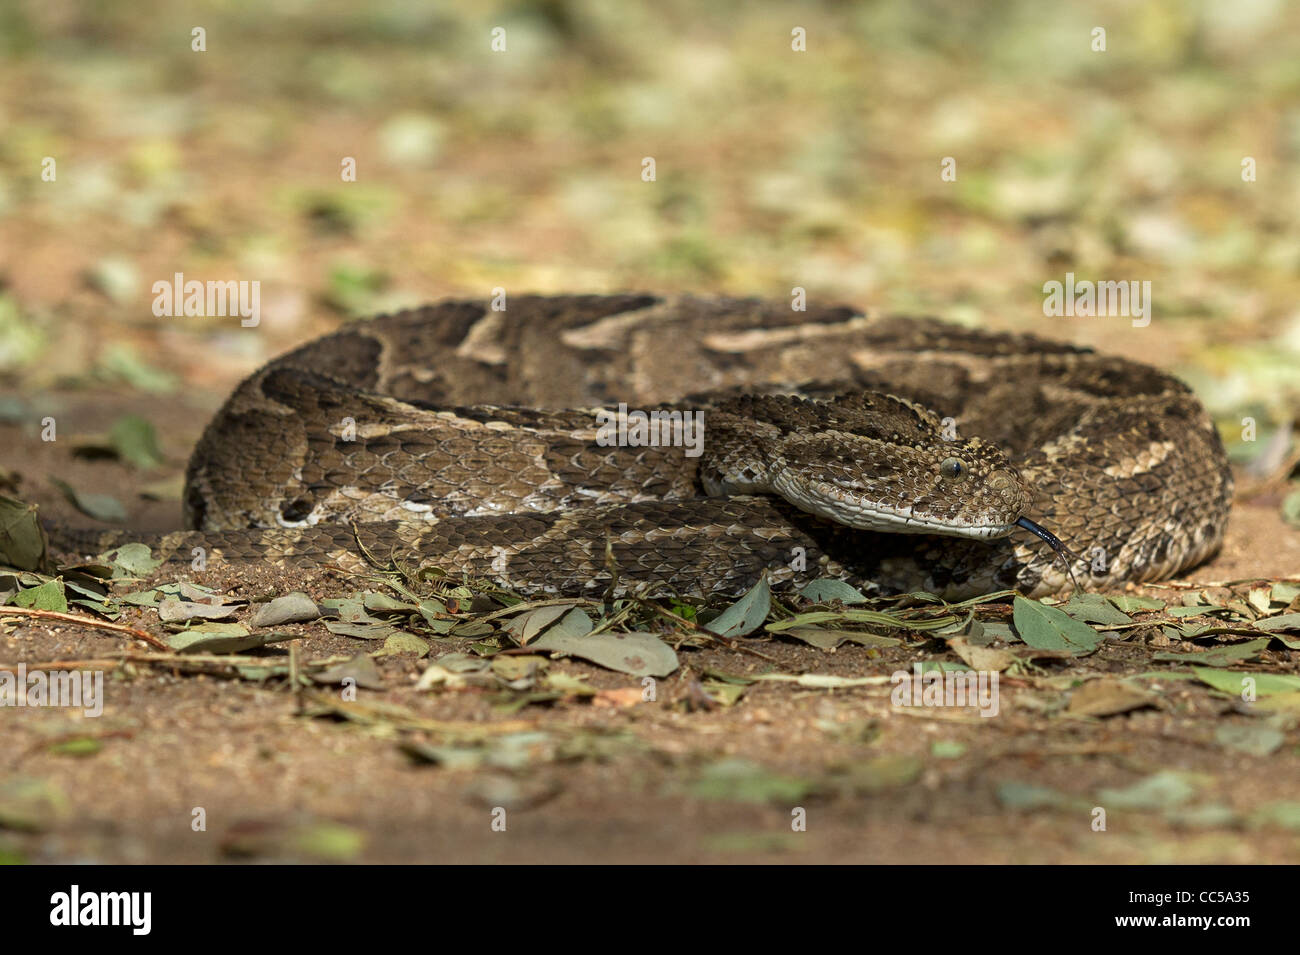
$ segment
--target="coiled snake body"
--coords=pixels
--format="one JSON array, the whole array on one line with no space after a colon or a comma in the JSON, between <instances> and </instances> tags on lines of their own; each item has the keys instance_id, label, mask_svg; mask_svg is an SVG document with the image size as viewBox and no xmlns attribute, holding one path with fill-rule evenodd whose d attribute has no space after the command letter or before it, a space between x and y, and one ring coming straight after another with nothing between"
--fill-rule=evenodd
<instances>
[{"instance_id":1,"label":"coiled snake body","mask_svg":"<svg viewBox=\"0 0 1300 955\"><path fill-rule=\"evenodd\" d=\"M189 465L185 501L187 532L162 539L163 550L187 555L198 545L216 559L360 565L361 553L486 578L525 593L598 594L616 574L620 587L649 593L737 594L766 573L777 588L828 575L885 591L927 590L953 599L1005 588L1046 595L1071 585L1062 559L1015 522L1025 516L1055 533L1073 553L1072 573L1082 587L1102 589L1169 576L1208 557L1221 543L1233 486L1222 445L1205 411L1183 384L1143 364L1030 337L972 331L928 319L866 316L848 307L792 311L786 303L622 295L511 298L503 311L474 302L448 302L351 325L273 361L241 384L201 437ZM634 411L702 413L702 454L695 456L685 426L639 442Z\"/></svg>"}]
</instances>

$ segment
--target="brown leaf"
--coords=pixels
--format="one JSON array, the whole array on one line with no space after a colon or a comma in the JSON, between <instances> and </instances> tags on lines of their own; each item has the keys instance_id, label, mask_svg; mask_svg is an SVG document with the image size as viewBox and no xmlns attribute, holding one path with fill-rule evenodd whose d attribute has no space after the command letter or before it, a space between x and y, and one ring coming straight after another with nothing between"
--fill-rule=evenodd
<instances>
[{"instance_id":1,"label":"brown leaf","mask_svg":"<svg viewBox=\"0 0 1300 955\"><path fill-rule=\"evenodd\" d=\"M1074 715L1095 716L1110 716L1136 709L1156 705L1156 698L1146 691L1120 680L1108 679L1097 679L1086 683L1072 693L1067 711Z\"/></svg>"},{"instance_id":2,"label":"brown leaf","mask_svg":"<svg viewBox=\"0 0 1300 955\"><path fill-rule=\"evenodd\" d=\"M954 637L948 641L949 647L972 669L983 671L1004 671L1016 661L1016 657L1009 651L972 645L965 637Z\"/></svg>"},{"instance_id":3,"label":"brown leaf","mask_svg":"<svg viewBox=\"0 0 1300 955\"><path fill-rule=\"evenodd\" d=\"M592 699L592 706L623 708L639 705L643 700L643 690L639 687L624 687L620 688L599 690Z\"/></svg>"}]
</instances>

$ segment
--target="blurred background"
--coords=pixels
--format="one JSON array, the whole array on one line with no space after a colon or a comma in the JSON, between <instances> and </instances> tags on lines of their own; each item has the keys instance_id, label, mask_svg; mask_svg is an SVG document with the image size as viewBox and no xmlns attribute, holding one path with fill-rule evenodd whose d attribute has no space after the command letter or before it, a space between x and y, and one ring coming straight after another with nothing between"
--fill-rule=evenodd
<instances>
[{"instance_id":1,"label":"blurred background","mask_svg":"<svg viewBox=\"0 0 1300 955\"><path fill-rule=\"evenodd\" d=\"M3 415L25 419L32 394L94 388L159 407L169 455L182 461L205 416L241 376L269 357L350 317L447 296L487 296L497 285L514 292L672 290L786 297L799 285L815 300L938 314L955 321L1029 330L1144 358L1177 370L1200 390L1235 442L1243 414L1256 418L1261 440L1294 415L1300 381L1300 8L1277 0L1063 3L650 2L248 2L9 0L0 5L0 379ZM1151 281L1156 318L1146 329L1119 318L1044 318L1042 285L1070 271L1080 278ZM155 318L151 285L178 272L193 280L259 280L263 322L251 330L228 318ZM356 182L341 179L343 157L355 158ZM655 158L655 181L642 181L643 158ZM955 160L956 180L941 177L945 156ZM1245 460L1267 441L1233 451Z\"/></svg>"},{"instance_id":2,"label":"blurred background","mask_svg":"<svg viewBox=\"0 0 1300 955\"><path fill-rule=\"evenodd\" d=\"M240 378L271 356L361 315L450 296L641 289L811 299L1038 333L1153 362L1184 376L1205 399L1243 470L1226 550L1201 579L1280 577L1300 574L1300 496L1291 426L1300 402L1300 5L1274 0L822 2L295 0L0 0L0 491L82 524L88 515L143 530L176 529L183 465L205 422ZM511 840L512 859L674 859L801 850L785 801L823 797L809 843L819 858L924 861L1296 861L1295 723L1276 730L1160 671L1161 708L1084 730L1062 707L1083 666L1022 689L1023 708L999 729L874 718L855 695L757 689L744 708L636 717L655 754L559 764L505 779L525 804L568 790ZM59 756L48 741L87 730L47 710L14 727L9 769L45 775L78 806L72 822L19 847L33 859L205 860L221 850L190 836L190 806L212 806L214 826L241 853L240 817L284 821L305 810L371 834L370 860L501 858L503 842L481 825L477 772L423 774L388 744L316 720L270 719L289 698L246 683L201 679L115 683L119 736L99 759ZM152 285L178 273L193 281L259 281L262 319L154 316ZM1043 284L1078 279L1151 282L1154 319L1045 317ZM1191 797L1209 779L1191 832L1151 816L1116 814L1115 839L1099 838L1065 795L1052 813L1025 815L1061 793L1106 793L1106 804L1155 810ZM118 643L62 626L0 633L2 659L106 657ZM859 675L867 649L831 653L763 644L791 669ZM420 702L431 713L485 721L488 698L457 692ZM625 725L604 709L541 710L565 741L573 725ZM768 666L721 652L693 668ZM251 591L256 599L300 586L280 577ZM1285 649L1269 666L1294 673L1300 650ZM1148 666L1145 645L1122 647L1134 667ZM593 673L593 686L618 686L617 675ZM1274 602L1300 600L1279 583Z\"/></svg>"}]
</instances>

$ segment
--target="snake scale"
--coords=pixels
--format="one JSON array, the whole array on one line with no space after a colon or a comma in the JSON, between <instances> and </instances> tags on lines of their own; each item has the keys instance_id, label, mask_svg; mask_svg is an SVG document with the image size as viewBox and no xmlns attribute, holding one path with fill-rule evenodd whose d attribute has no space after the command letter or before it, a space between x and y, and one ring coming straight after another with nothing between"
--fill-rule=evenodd
<instances>
[{"instance_id":1,"label":"snake scale","mask_svg":"<svg viewBox=\"0 0 1300 955\"><path fill-rule=\"evenodd\" d=\"M187 530L157 540L165 555L188 557L195 546L219 561L306 563L354 568L393 559L496 582L526 594L600 594L611 584L649 594L739 595L765 573L778 589L830 575L875 592L925 590L954 600L1005 588L1040 596L1071 588L1110 589L1173 575L1211 556L1221 544L1233 483L1221 441L1204 409L1184 384L1144 364L1034 337L971 330L926 318L871 316L849 307L790 308L789 303L630 294L512 298L502 310L481 302L451 301L354 323L268 363L239 386L200 438L189 464L184 501ZM702 440L692 449L686 425L637 438L632 411L696 414ZM1064 542L1064 557L1028 529L1037 524Z\"/></svg>"}]
</instances>

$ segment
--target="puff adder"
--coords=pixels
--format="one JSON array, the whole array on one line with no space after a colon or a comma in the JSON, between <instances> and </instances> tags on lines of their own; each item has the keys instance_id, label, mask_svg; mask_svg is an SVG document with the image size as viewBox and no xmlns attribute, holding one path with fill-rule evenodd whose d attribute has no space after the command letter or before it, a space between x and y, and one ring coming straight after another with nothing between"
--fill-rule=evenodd
<instances>
[{"instance_id":1,"label":"puff adder","mask_svg":"<svg viewBox=\"0 0 1300 955\"><path fill-rule=\"evenodd\" d=\"M845 306L792 311L786 302L635 295L510 298L503 312L477 302L446 302L346 326L269 363L239 386L203 434L188 465L184 531L154 542L184 560L199 546L214 560L363 566L361 553L493 580L523 593L599 594L616 568L620 588L651 594L738 594L766 573L778 589L831 575L875 591L925 590L955 599L1009 587L1038 596L1070 587L1065 565L1043 542L1015 524L1023 516L1051 530L1073 553L1072 574L1085 589L1111 589L1175 574L1209 557L1220 545L1231 499L1232 479L1221 443L1207 414L1186 385L1144 364L1029 336L974 331L926 318L870 316ZM702 414L702 455L688 454L683 442L622 447L604 442L598 422L616 420L626 409Z\"/></svg>"}]
</instances>

